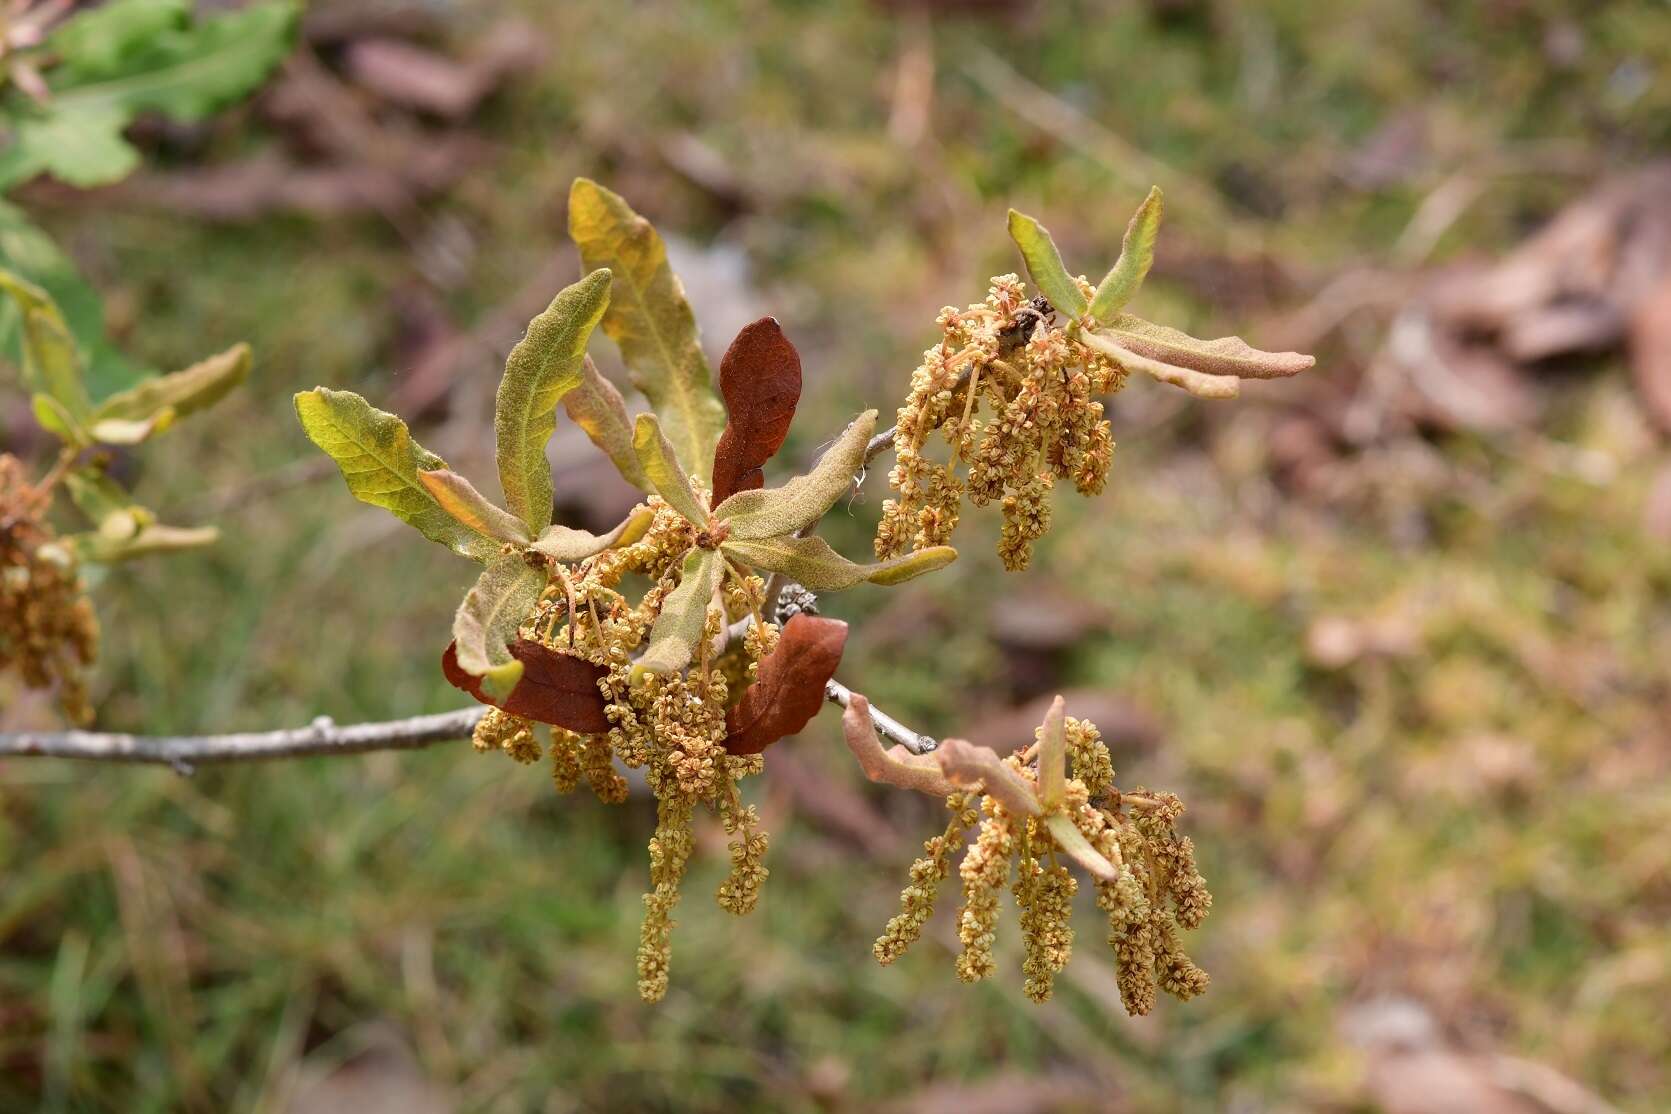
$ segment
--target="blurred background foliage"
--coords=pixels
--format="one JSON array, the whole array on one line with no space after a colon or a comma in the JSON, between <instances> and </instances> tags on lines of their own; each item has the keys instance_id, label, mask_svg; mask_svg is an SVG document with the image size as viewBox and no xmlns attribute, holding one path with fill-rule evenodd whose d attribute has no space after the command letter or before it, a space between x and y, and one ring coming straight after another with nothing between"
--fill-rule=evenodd
<instances>
[{"instance_id":1,"label":"blurred background foliage","mask_svg":"<svg viewBox=\"0 0 1671 1114\"><path fill-rule=\"evenodd\" d=\"M840 750L833 714L774 750L759 796L774 842L762 908L738 922L711 904L724 835L706 831L676 933L673 990L659 1008L638 1003L632 966L652 809L555 796L544 773L455 747L196 774L14 760L0 766L0 1108L63 1110L1120 1110L1655 1111L1671 1105L1671 455L1666 448L1671 299L1603 282L1608 320L1563 349L1496 343L1519 326L1451 320L1435 291L1502 291L1505 256L1560 290L1516 307L1546 326L1599 268L1670 237L1671 192L1638 174L1671 147L1671 7L1548 0L1108 3L319 1L304 14L301 45L259 97L197 124L140 118L145 170L117 186L82 192L42 179L11 194L102 291L109 332L141 365L171 367L248 338L257 360L249 386L123 475L164 516L222 526L218 548L113 574L95 589L107 644L95 691L102 728L178 733L392 717L457 706L435 663L468 569L351 500L293 423L291 392L330 382L404 414L462 472L485 470L497 367L526 319L577 272L561 208L575 174L606 181L667 232L712 350L760 313L775 313L804 354L808 396L779 470L809 455L860 405L896 406L940 305L978 300L989 274L1019 269L1003 229L1010 204L1039 215L1080 268L1108 258L1148 184L1167 189L1167 223L1141 312L1204 333L1317 351L1317 369L1215 406L1140 382L1110 405L1119 447L1109 493L1092 502L1057 494L1058 525L1027 575L1000 574L986 518L970 515L957 567L908 590L832 601L855 626L843 679L919 728L1013 745L1056 690L1111 738L1122 782L1177 790L1218 902L1193 949L1215 979L1206 998L1132 1022L1120 1010L1096 912L1082 901L1079 952L1048 1006L1023 1001L1013 931L1006 974L974 989L953 980L946 911L920 950L885 972L869 956L918 842L941 823L931 803L872 791ZM622 505L579 436L560 437L553 454L563 514L594 527ZM824 532L847 554L863 554L881 498L879 476ZM1600 186L1590 237L1554 246L1527 237ZM16 398L0 414L7 451L46 452ZM6 728L43 724L48 709L0 688Z\"/></svg>"}]
</instances>

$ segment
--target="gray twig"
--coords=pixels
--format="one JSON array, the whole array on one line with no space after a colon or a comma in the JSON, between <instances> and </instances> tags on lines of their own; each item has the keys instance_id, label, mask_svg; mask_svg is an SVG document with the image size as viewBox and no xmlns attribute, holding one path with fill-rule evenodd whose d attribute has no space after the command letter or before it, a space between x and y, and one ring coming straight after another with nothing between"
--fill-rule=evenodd
<instances>
[{"instance_id":1,"label":"gray twig","mask_svg":"<svg viewBox=\"0 0 1671 1114\"><path fill-rule=\"evenodd\" d=\"M194 765L308 756L357 754L371 751L415 749L470 736L486 708L478 707L391 721L338 726L328 717L319 717L306 727L271 731L200 736L152 736L82 731L0 733L0 756L37 756L168 765L181 773L190 773Z\"/></svg>"}]
</instances>

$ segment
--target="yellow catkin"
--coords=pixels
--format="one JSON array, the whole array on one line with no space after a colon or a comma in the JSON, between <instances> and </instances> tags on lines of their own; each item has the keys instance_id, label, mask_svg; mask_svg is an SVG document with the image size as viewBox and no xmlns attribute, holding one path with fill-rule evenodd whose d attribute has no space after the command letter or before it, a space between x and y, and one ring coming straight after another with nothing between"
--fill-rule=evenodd
<instances>
[{"instance_id":1,"label":"yellow catkin","mask_svg":"<svg viewBox=\"0 0 1671 1114\"><path fill-rule=\"evenodd\" d=\"M578 753L578 761L586 782L600 801L609 804L619 804L628 800L629 786L625 779L614 766L608 739L603 736L588 736L581 740Z\"/></svg>"},{"instance_id":2,"label":"yellow catkin","mask_svg":"<svg viewBox=\"0 0 1671 1114\"><path fill-rule=\"evenodd\" d=\"M1096 800L1106 797L1114 790L1115 772L1108 747L1102 740L1099 731L1093 723L1072 717L1065 717L1066 748L1070 770L1084 785L1090 798Z\"/></svg>"},{"instance_id":3,"label":"yellow catkin","mask_svg":"<svg viewBox=\"0 0 1671 1114\"><path fill-rule=\"evenodd\" d=\"M572 732L554 728L550 748L553 782L558 793L565 794L575 791L582 778L583 769L580 757L582 738Z\"/></svg>"},{"instance_id":4,"label":"yellow catkin","mask_svg":"<svg viewBox=\"0 0 1671 1114\"><path fill-rule=\"evenodd\" d=\"M731 864L730 872L717 891L716 900L721 907L736 915L744 915L752 911L758 901L762 886L769 872L764 863L769 839L759 827L759 816L754 806L742 806L737 786L733 782L721 797L720 813L724 829L730 837L728 847Z\"/></svg>"},{"instance_id":5,"label":"yellow catkin","mask_svg":"<svg viewBox=\"0 0 1671 1114\"><path fill-rule=\"evenodd\" d=\"M986 816L959 869L963 883L964 901L959 914L958 933L962 949L956 961L956 971L960 980L970 983L988 977L995 969L993 947L999 910L999 896L1009 876L1014 837L1011 820L1006 810L990 797L982 797Z\"/></svg>"},{"instance_id":6,"label":"yellow catkin","mask_svg":"<svg viewBox=\"0 0 1671 1114\"><path fill-rule=\"evenodd\" d=\"M641 998L647 1002L659 1001L667 992L671 958L671 936L674 923L672 915L679 899L679 890L694 844L691 828L693 803L687 798L674 796L658 800L658 825L649 843L651 890L644 895L645 910L637 957L638 988Z\"/></svg>"},{"instance_id":7,"label":"yellow catkin","mask_svg":"<svg viewBox=\"0 0 1671 1114\"><path fill-rule=\"evenodd\" d=\"M986 301L960 310L946 306L935 319L943 334L913 374L908 397L895 418L895 463L888 476L895 495L884 502L874 548L881 558L948 541L958 522L962 497L979 507L998 502L1005 518L1000 554L1007 569L1021 569L1031 561L1033 543L1047 532L1051 521L1050 492L1057 479L1068 480L1083 494L1096 494L1105 487L1115 446L1100 397L1122 388L1125 374L1056 321L1047 302L1028 298L1020 280L1012 274L994 277ZM948 462L932 461L924 451L938 431L948 444ZM968 465L966 479L955 475L958 462Z\"/></svg>"},{"instance_id":8,"label":"yellow catkin","mask_svg":"<svg viewBox=\"0 0 1671 1114\"><path fill-rule=\"evenodd\" d=\"M969 794L953 793L945 800L951 815L943 832L924 842L924 855L911 864L909 883L900 895L900 910L888 923L873 947L873 954L880 965L887 966L902 956L920 936L933 911L939 887L950 874L955 853L964 844L964 833L979 820L979 811Z\"/></svg>"}]
</instances>

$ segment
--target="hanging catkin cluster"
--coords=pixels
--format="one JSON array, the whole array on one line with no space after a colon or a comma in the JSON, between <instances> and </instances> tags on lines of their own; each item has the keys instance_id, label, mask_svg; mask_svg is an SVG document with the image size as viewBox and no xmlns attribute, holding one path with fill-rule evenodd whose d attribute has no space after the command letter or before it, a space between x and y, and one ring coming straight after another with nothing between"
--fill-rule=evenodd
<instances>
[{"instance_id":1,"label":"hanging catkin cluster","mask_svg":"<svg viewBox=\"0 0 1671 1114\"><path fill-rule=\"evenodd\" d=\"M73 553L59 542L43 516L49 501L28 483L21 462L9 454L0 454L0 672L15 668L28 688L56 689L59 704L67 718L81 724L91 720L84 670L94 662L98 645L98 627L90 601L85 594Z\"/></svg>"},{"instance_id":2,"label":"hanging catkin cluster","mask_svg":"<svg viewBox=\"0 0 1671 1114\"><path fill-rule=\"evenodd\" d=\"M1050 529L1050 492L1058 480L1070 481L1083 494L1098 494L1106 484L1114 445L1099 397L1121 389L1125 372L1056 324L1053 309L1043 297L1028 298L1016 274L993 277L987 299L962 310L946 306L935 321L944 334L913 374L909 396L898 412L894 440L896 462L888 478L897 495L885 502L874 548L881 558L946 543L957 525L963 496L979 507L998 502L1004 522L999 552L1007 569L1018 570L1030 564L1033 542ZM926 452L937 432L949 443L945 461L931 458Z\"/></svg>"},{"instance_id":3,"label":"hanging catkin cluster","mask_svg":"<svg viewBox=\"0 0 1671 1114\"><path fill-rule=\"evenodd\" d=\"M1096 860L1105 873L1096 878L1097 905L1106 913L1122 998L1132 1015L1148 1013L1158 987L1184 1000L1205 991L1209 977L1183 952L1177 931L1199 927L1212 901L1196 865L1193 843L1175 830L1183 808L1175 795L1137 790L1125 794L1115 787L1111 757L1094 724L1064 717L1057 744L1066 755L1058 797L1042 783L1048 721L1034 746L1003 759L951 739L942 749L955 745L986 756L974 785L943 758L950 820L944 832L930 839L912 868L899 911L872 949L880 964L893 964L919 936L933 911L936 889L951 873L951 862L969 827L978 827L959 868L964 900L957 916L959 978L973 983L996 971L995 945L1002 890L1013 876L1012 892L1020 911L1024 992L1035 1001L1046 1001L1073 951L1072 903L1079 887L1066 862Z\"/></svg>"},{"instance_id":4,"label":"hanging catkin cluster","mask_svg":"<svg viewBox=\"0 0 1671 1114\"><path fill-rule=\"evenodd\" d=\"M776 644L780 628L764 622L751 625L746 637L711 654L723 623L760 612L765 584L757 575L727 578L722 592L725 609L711 608L700 654L687 673L633 677L634 656L677 582L680 561L696 541L696 530L658 497L650 496L646 505L655 515L642 539L571 566L555 566L550 588L522 629L525 636L608 669L601 683L611 729L591 736L553 727L550 750L553 782L561 793L585 784L606 804L625 801L629 787L614 763L641 770L658 803L656 830L650 841L651 876L638 952L638 986L645 1000L658 1000L667 992L672 931L682 881L694 844L691 827L698 806L706 806L720 821L729 838L731 870L715 895L719 906L739 916L753 911L768 873L764 863L769 841L754 807L743 804L737 783L764 768L761 755L737 756L725 751L726 715L736 693L756 677L759 662ZM475 730L476 749L504 751L520 762L538 759L533 722L490 708ZM616 589L629 573L648 577L653 585L635 605Z\"/></svg>"}]
</instances>

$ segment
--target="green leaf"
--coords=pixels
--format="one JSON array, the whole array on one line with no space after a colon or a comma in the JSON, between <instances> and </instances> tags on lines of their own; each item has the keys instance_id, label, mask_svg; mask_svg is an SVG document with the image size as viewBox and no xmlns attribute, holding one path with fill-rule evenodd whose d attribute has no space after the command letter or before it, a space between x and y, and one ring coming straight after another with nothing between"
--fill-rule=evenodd
<instances>
[{"instance_id":1,"label":"green leaf","mask_svg":"<svg viewBox=\"0 0 1671 1114\"><path fill-rule=\"evenodd\" d=\"M142 373L106 338L103 305L98 293L79 273L74 264L43 230L32 224L19 208L0 200L0 267L16 274L41 288L58 306L82 354L90 393L96 398L134 383ZM9 300L0 301L0 354L21 367L24 357L20 310Z\"/></svg>"},{"instance_id":2,"label":"green leaf","mask_svg":"<svg viewBox=\"0 0 1671 1114\"><path fill-rule=\"evenodd\" d=\"M405 423L395 416L373 408L365 399L351 392L320 388L295 395L296 414L309 438L338 463L351 493L361 501L387 509L432 540L479 561L499 554L499 543L464 526L442 508L417 477L420 472L447 468L445 462L412 439Z\"/></svg>"},{"instance_id":3,"label":"green leaf","mask_svg":"<svg viewBox=\"0 0 1671 1114\"><path fill-rule=\"evenodd\" d=\"M21 314L24 359L23 368L25 386L42 391L58 403L64 412L79 426L85 423L91 412L91 404L83 381L80 356L61 313L44 290L10 272L0 270L0 291L8 295Z\"/></svg>"},{"instance_id":4,"label":"green leaf","mask_svg":"<svg viewBox=\"0 0 1671 1114\"><path fill-rule=\"evenodd\" d=\"M634 438L634 449L644 473L658 494L671 506L695 526L705 526L708 516L681 466L673 447L661 430L656 415L646 413L638 415Z\"/></svg>"},{"instance_id":5,"label":"green leaf","mask_svg":"<svg viewBox=\"0 0 1671 1114\"><path fill-rule=\"evenodd\" d=\"M155 524L155 517L150 511L133 503L130 494L105 473L94 468L70 470L63 479L75 506L93 525L100 538L114 542L131 540L143 529Z\"/></svg>"},{"instance_id":6,"label":"green leaf","mask_svg":"<svg viewBox=\"0 0 1671 1114\"><path fill-rule=\"evenodd\" d=\"M523 339L511 351L496 395L495 426L498 469L508 508L535 532L550 524L553 506L553 480L545 449L555 429L556 406L563 396L580 383L586 344L610 300L611 275L607 269L598 269L556 294L547 309L532 320Z\"/></svg>"},{"instance_id":7,"label":"green leaf","mask_svg":"<svg viewBox=\"0 0 1671 1114\"><path fill-rule=\"evenodd\" d=\"M247 344L241 343L179 371L145 380L135 386L111 396L93 410L93 419L100 422L109 420L141 422L149 420L168 410L176 418L210 407L247 379L251 366L251 351Z\"/></svg>"},{"instance_id":8,"label":"green leaf","mask_svg":"<svg viewBox=\"0 0 1671 1114\"><path fill-rule=\"evenodd\" d=\"M45 393L37 392L31 396L31 410L38 424L46 431L58 437L67 444L75 446L84 446L90 441L90 435L58 401Z\"/></svg>"},{"instance_id":9,"label":"green leaf","mask_svg":"<svg viewBox=\"0 0 1671 1114\"><path fill-rule=\"evenodd\" d=\"M780 573L797 581L813 591L839 591L865 581L884 586L897 584L943 567L956 559L956 550L949 546L930 547L876 564L860 565L841 557L820 537L779 536L761 540L728 540L721 545L722 551L754 567Z\"/></svg>"},{"instance_id":10,"label":"green leaf","mask_svg":"<svg viewBox=\"0 0 1671 1114\"><path fill-rule=\"evenodd\" d=\"M654 512L647 507L636 508L613 530L606 534L600 535L560 525L553 525L547 528L530 548L565 564L584 560L608 549L623 547L636 543L647 533L654 519Z\"/></svg>"},{"instance_id":11,"label":"green leaf","mask_svg":"<svg viewBox=\"0 0 1671 1114\"><path fill-rule=\"evenodd\" d=\"M518 551L492 557L475 585L468 591L455 616L453 629L458 665L468 673L482 679L482 688L496 699L502 699L513 690L523 674L524 664L511 654L508 645L515 637L524 619L533 611L548 581L544 574L530 566Z\"/></svg>"},{"instance_id":12,"label":"green leaf","mask_svg":"<svg viewBox=\"0 0 1671 1114\"><path fill-rule=\"evenodd\" d=\"M650 486L634 449L634 427L627 413L624 400L619 390L599 372L588 355L583 361L581 380L562 400L569 417L584 430L591 441L609 457L625 480L642 491L649 492Z\"/></svg>"},{"instance_id":13,"label":"green leaf","mask_svg":"<svg viewBox=\"0 0 1671 1114\"><path fill-rule=\"evenodd\" d=\"M108 445L127 446L137 445L166 430L173 423L174 410L165 408L149 418L143 419L104 419L94 421L88 432L93 441Z\"/></svg>"},{"instance_id":14,"label":"green leaf","mask_svg":"<svg viewBox=\"0 0 1671 1114\"><path fill-rule=\"evenodd\" d=\"M1158 361L1212 375L1259 379L1289 377L1315 365L1315 357L1295 352L1267 352L1253 348L1240 338L1232 336L1208 340L1199 339L1175 329L1155 324L1129 314L1119 314L1099 327L1098 332L1129 350Z\"/></svg>"},{"instance_id":15,"label":"green leaf","mask_svg":"<svg viewBox=\"0 0 1671 1114\"><path fill-rule=\"evenodd\" d=\"M712 388L709 368L700 346L695 320L683 288L668 264L664 243L649 222L634 212L622 198L587 178L577 178L569 197L569 229L587 268L609 267L616 277L611 302L602 327L619 347L633 382L656 410L685 472L708 480L714 447L726 422L724 408Z\"/></svg>"},{"instance_id":16,"label":"green leaf","mask_svg":"<svg viewBox=\"0 0 1671 1114\"><path fill-rule=\"evenodd\" d=\"M1087 301L1078 285L1068 273L1058 250L1047 230L1033 218L1011 208L1008 219L1009 234L1021 252L1028 271L1035 285L1057 311L1076 321L1086 313Z\"/></svg>"},{"instance_id":17,"label":"green leaf","mask_svg":"<svg viewBox=\"0 0 1671 1114\"><path fill-rule=\"evenodd\" d=\"M138 113L151 110L182 120L197 120L249 92L263 81L290 48L298 12L293 2L260 3L192 22L184 6L129 0L69 20L47 43L62 61L47 75L51 96L44 106L14 97L10 143L0 154L0 189L47 171L71 185L94 186L118 180L137 166L138 154L120 134Z\"/></svg>"},{"instance_id":18,"label":"green leaf","mask_svg":"<svg viewBox=\"0 0 1671 1114\"><path fill-rule=\"evenodd\" d=\"M441 507L460 523L475 532L505 542L525 547L533 537L530 530L520 519L495 505L483 495L462 475L447 469L418 472L418 480Z\"/></svg>"},{"instance_id":19,"label":"green leaf","mask_svg":"<svg viewBox=\"0 0 1671 1114\"><path fill-rule=\"evenodd\" d=\"M729 524L732 539L753 540L792 534L814 523L852 489L854 479L864 465L864 456L878 413L871 409L854 420L807 474L795 477L779 488L744 491L730 496L715 509L715 516Z\"/></svg>"},{"instance_id":20,"label":"green leaf","mask_svg":"<svg viewBox=\"0 0 1671 1114\"><path fill-rule=\"evenodd\" d=\"M108 537L102 532L71 535L61 539L71 547L83 562L110 564L155 554L176 552L210 545L218 541L219 531L213 527L183 528L160 525L144 525L127 537Z\"/></svg>"},{"instance_id":21,"label":"green leaf","mask_svg":"<svg viewBox=\"0 0 1671 1114\"><path fill-rule=\"evenodd\" d=\"M649 647L635 665L635 670L661 674L676 672L689 663L706 627L707 610L721 579L723 563L717 551L693 548L684 558L681 582L666 598L650 634Z\"/></svg>"},{"instance_id":22,"label":"green leaf","mask_svg":"<svg viewBox=\"0 0 1671 1114\"><path fill-rule=\"evenodd\" d=\"M1125 233L1119 258L1099 285L1091 301L1088 313L1098 321L1108 320L1128 303L1141 286L1153 262L1155 243L1163 213L1163 196L1158 186L1152 188L1132 218Z\"/></svg>"}]
</instances>

